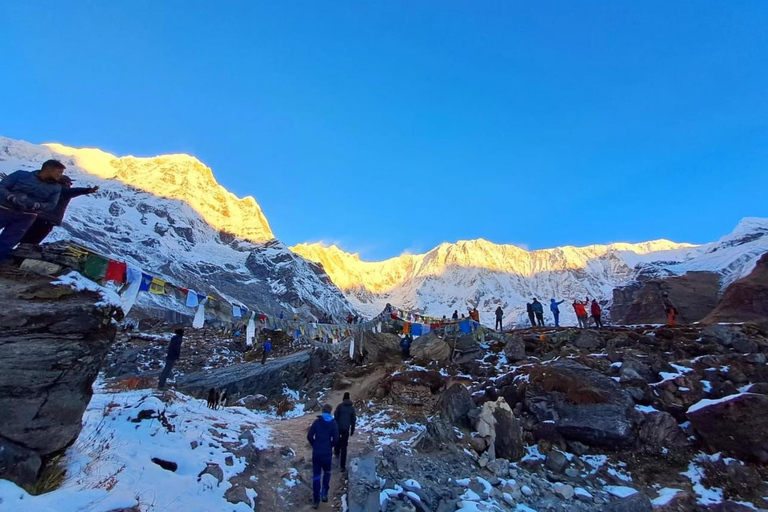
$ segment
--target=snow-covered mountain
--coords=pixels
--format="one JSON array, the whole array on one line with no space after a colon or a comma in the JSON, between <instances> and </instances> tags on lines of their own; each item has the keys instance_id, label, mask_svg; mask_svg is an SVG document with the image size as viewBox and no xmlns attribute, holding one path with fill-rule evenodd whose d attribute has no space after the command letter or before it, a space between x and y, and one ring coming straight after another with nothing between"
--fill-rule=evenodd
<instances>
[{"instance_id":1,"label":"snow-covered mountain","mask_svg":"<svg viewBox=\"0 0 768 512\"><path fill-rule=\"evenodd\" d=\"M352 309L346 299L319 266L300 257L275 238L263 213L253 197L238 198L217 183L210 169L194 157L186 155L168 155L152 158L118 157L96 149L74 149L56 144L36 145L21 141L0 137L0 172L37 169L46 159L57 158L67 166L66 174L76 181L75 186L100 186L99 193L77 198L71 202L62 228L56 228L48 241L67 238L84 244L104 254L133 264L152 274L201 292L216 291L226 298L273 314L281 309L293 309L314 313L327 312L344 318ZM142 304L149 308L151 301L187 314L193 313L176 301L141 293Z\"/></svg>"},{"instance_id":2,"label":"snow-covered mountain","mask_svg":"<svg viewBox=\"0 0 768 512\"><path fill-rule=\"evenodd\" d=\"M638 279L682 274L691 270L707 270L721 273L723 287L749 273L760 255L768 250L768 219L746 218L732 232L716 242L699 246L662 240L633 244L621 243L527 251L512 245L497 245L482 239L442 244L425 254L405 255L379 262L367 262L334 246L327 247L319 244L300 244L291 248L295 252L321 265L356 308L366 314L378 313L387 302L401 308L421 311L431 316L451 315L455 309L464 314L471 306L477 306L485 323L492 323L496 307L500 305L505 313L505 325L521 323L525 317L525 304L535 296L544 301L546 309L550 298L571 300L575 298L595 297L609 308L613 289ZM569 321L576 317L565 303L561 308L564 320Z\"/></svg>"}]
</instances>

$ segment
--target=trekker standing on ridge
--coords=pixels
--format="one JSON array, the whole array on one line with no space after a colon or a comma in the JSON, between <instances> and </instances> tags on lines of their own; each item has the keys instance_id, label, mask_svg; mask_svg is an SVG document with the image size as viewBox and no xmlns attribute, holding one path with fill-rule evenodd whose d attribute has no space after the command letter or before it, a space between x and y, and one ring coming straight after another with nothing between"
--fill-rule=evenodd
<instances>
[{"instance_id":1,"label":"trekker standing on ridge","mask_svg":"<svg viewBox=\"0 0 768 512\"><path fill-rule=\"evenodd\" d=\"M469 313L470 318L479 323L480 321L479 312L475 306Z\"/></svg>"},{"instance_id":2,"label":"trekker standing on ridge","mask_svg":"<svg viewBox=\"0 0 768 512\"><path fill-rule=\"evenodd\" d=\"M265 364L269 354L271 353L272 348L271 343L271 339L268 338L264 343L263 349L262 362L261 360L262 365Z\"/></svg>"},{"instance_id":3,"label":"trekker standing on ridge","mask_svg":"<svg viewBox=\"0 0 768 512\"><path fill-rule=\"evenodd\" d=\"M184 333L184 329L177 329L174 336L171 339L169 343L165 366L160 375L158 384L158 388L161 389L165 388L166 381L171 374L176 362L180 356L180 351L183 340Z\"/></svg>"},{"instance_id":4,"label":"trekker standing on ridge","mask_svg":"<svg viewBox=\"0 0 768 512\"><path fill-rule=\"evenodd\" d=\"M603 324L601 320L601 308L596 299L593 299L591 303L591 309L590 307L591 314L595 322L595 324L598 329L603 327Z\"/></svg>"},{"instance_id":5,"label":"trekker standing on ridge","mask_svg":"<svg viewBox=\"0 0 768 512\"><path fill-rule=\"evenodd\" d=\"M38 213L51 211L58 203L62 187L59 182L63 175L65 166L57 160L46 160L38 171L16 171L0 181L0 232L0 263L9 258L12 250L20 241L35 221Z\"/></svg>"},{"instance_id":6,"label":"trekker standing on ridge","mask_svg":"<svg viewBox=\"0 0 768 512\"><path fill-rule=\"evenodd\" d=\"M457 310L455 310L452 316L452 320L454 321L458 321L459 319L459 315Z\"/></svg>"},{"instance_id":7,"label":"trekker standing on ridge","mask_svg":"<svg viewBox=\"0 0 768 512\"><path fill-rule=\"evenodd\" d=\"M662 300L665 312L667 316L667 322L669 326L675 326L676 316L679 314L678 311L672 303L668 296L668 292L662 292Z\"/></svg>"},{"instance_id":8,"label":"trekker standing on ridge","mask_svg":"<svg viewBox=\"0 0 768 512\"><path fill-rule=\"evenodd\" d=\"M338 426L332 414L333 410L331 404L325 404L322 409L322 414L314 421L307 434L307 440L312 446L313 482L313 508L317 510L320 501L327 502L330 484L333 450L339 441L339 433Z\"/></svg>"},{"instance_id":9,"label":"trekker standing on ridge","mask_svg":"<svg viewBox=\"0 0 768 512\"><path fill-rule=\"evenodd\" d=\"M537 321L537 325L541 327L545 326L543 318L543 305L536 299L538 298L533 298L532 309L535 315Z\"/></svg>"},{"instance_id":10,"label":"trekker standing on ridge","mask_svg":"<svg viewBox=\"0 0 768 512\"><path fill-rule=\"evenodd\" d=\"M573 306L578 320L579 328L585 329L588 328L588 317L586 309L588 302L581 302L574 299Z\"/></svg>"},{"instance_id":11,"label":"trekker standing on ridge","mask_svg":"<svg viewBox=\"0 0 768 512\"><path fill-rule=\"evenodd\" d=\"M554 317L555 327L559 327L559 316L560 314L559 305L566 301L562 300L558 302L552 297L550 304L550 309Z\"/></svg>"},{"instance_id":12,"label":"trekker standing on ridge","mask_svg":"<svg viewBox=\"0 0 768 512\"><path fill-rule=\"evenodd\" d=\"M534 312L532 306L533 305L529 302L526 306L527 313L531 324L531 328L536 327L536 322Z\"/></svg>"},{"instance_id":13,"label":"trekker standing on ridge","mask_svg":"<svg viewBox=\"0 0 768 512\"><path fill-rule=\"evenodd\" d=\"M495 330L501 331L502 329L503 312L502 307L498 306L495 312L496 319L495 326Z\"/></svg>"},{"instance_id":14,"label":"trekker standing on ridge","mask_svg":"<svg viewBox=\"0 0 768 512\"><path fill-rule=\"evenodd\" d=\"M349 392L345 392L343 396L343 402L337 406L334 415L339 431L339 441L334 450L335 455L340 458L340 467L342 472L346 471L347 452L349 437L354 435L356 423L356 416L354 406L351 400Z\"/></svg>"}]
</instances>

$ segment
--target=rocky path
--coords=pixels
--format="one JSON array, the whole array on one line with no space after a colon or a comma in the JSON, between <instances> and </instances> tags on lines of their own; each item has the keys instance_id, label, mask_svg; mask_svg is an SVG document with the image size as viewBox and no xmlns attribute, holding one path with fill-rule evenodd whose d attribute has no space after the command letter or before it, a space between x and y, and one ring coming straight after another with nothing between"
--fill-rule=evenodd
<instances>
[{"instance_id":1,"label":"rocky path","mask_svg":"<svg viewBox=\"0 0 768 512\"><path fill-rule=\"evenodd\" d=\"M272 444L278 447L266 455L259 466L257 488L259 495L257 505L258 510L286 510L301 512L312 510L312 449L306 439L306 434L312 423L317 417L317 411L299 417L284 419L272 420L263 425L273 432ZM342 497L347 491L347 477L339 468L339 460L334 456L329 503L321 503L320 510L343 510ZM331 403L334 407L341 402L344 391L350 391L353 397L363 395L371 385L381 379L381 372L375 372L364 377L352 380L352 385L349 389L342 391L332 391L323 397L322 403ZM348 450L348 464L351 459L366 452L368 443L368 434L359 430L350 438Z\"/></svg>"}]
</instances>

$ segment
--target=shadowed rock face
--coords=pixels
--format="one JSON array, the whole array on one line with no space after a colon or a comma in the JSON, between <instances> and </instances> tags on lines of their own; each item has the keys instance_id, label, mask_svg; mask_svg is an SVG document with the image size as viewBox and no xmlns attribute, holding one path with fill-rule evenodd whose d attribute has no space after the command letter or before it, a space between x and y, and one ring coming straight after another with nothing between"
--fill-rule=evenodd
<instances>
[{"instance_id":1,"label":"shadowed rock face","mask_svg":"<svg viewBox=\"0 0 768 512\"><path fill-rule=\"evenodd\" d=\"M235 365L217 369L209 372L202 372L190 374L179 380L177 387L182 392L202 398L207 395L208 391L212 388L225 391L230 399L235 399L248 395L262 394L270 398L281 396L283 388L299 389L306 383L310 370L311 354L305 351L278 359L270 360L264 365L255 362Z\"/></svg>"},{"instance_id":2,"label":"shadowed rock face","mask_svg":"<svg viewBox=\"0 0 768 512\"><path fill-rule=\"evenodd\" d=\"M43 459L61 452L75 440L81 429L81 419L92 394L92 386L117 331L111 317L117 313L113 307L94 305L102 300L98 294L91 292L77 292L65 286L52 286L48 280L28 275L15 274L6 270L0 275L0 400L0 477L25 485L35 481Z\"/></svg>"},{"instance_id":3,"label":"shadowed rock face","mask_svg":"<svg viewBox=\"0 0 768 512\"><path fill-rule=\"evenodd\" d=\"M672 303L679 310L681 323L689 323L700 321L714 309L717 304L719 288L719 275L712 272L689 272L684 275L665 279L651 279L615 289L613 293L613 302L611 308L611 322L615 324L655 324L666 323L667 319L662 300L662 293L667 292Z\"/></svg>"},{"instance_id":4,"label":"shadowed rock face","mask_svg":"<svg viewBox=\"0 0 768 512\"><path fill-rule=\"evenodd\" d=\"M761 257L753 271L747 276L731 284L725 291L714 311L705 318L703 322L768 322L768 252Z\"/></svg>"}]
</instances>

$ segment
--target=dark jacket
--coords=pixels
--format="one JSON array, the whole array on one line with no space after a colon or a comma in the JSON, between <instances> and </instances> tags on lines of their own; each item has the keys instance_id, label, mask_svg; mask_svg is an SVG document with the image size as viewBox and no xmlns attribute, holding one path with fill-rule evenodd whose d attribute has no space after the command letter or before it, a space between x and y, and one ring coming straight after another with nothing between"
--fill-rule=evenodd
<instances>
[{"instance_id":1,"label":"dark jacket","mask_svg":"<svg viewBox=\"0 0 768 512\"><path fill-rule=\"evenodd\" d=\"M334 415L339 431L349 431L353 434L355 430L356 420L356 416L354 406L351 400L347 399L337 406Z\"/></svg>"},{"instance_id":2,"label":"dark jacket","mask_svg":"<svg viewBox=\"0 0 768 512\"><path fill-rule=\"evenodd\" d=\"M338 443L339 437L338 425L331 414L324 413L317 418L312 425L307 435L307 439L313 448L313 456L332 456L333 447Z\"/></svg>"},{"instance_id":3,"label":"dark jacket","mask_svg":"<svg viewBox=\"0 0 768 512\"><path fill-rule=\"evenodd\" d=\"M13 173L0 182L0 205L6 208L28 212L33 211L38 211L48 212L54 209L59 199L62 187L59 183L41 181L38 177L38 171L31 172L19 170ZM10 195L16 196L16 203L7 200ZM34 203L39 203L40 208L36 210L33 207Z\"/></svg>"},{"instance_id":4,"label":"dark jacket","mask_svg":"<svg viewBox=\"0 0 768 512\"><path fill-rule=\"evenodd\" d=\"M177 334L172 337L169 343L167 358L169 360L178 360L180 356L180 351L183 339L183 337Z\"/></svg>"},{"instance_id":5,"label":"dark jacket","mask_svg":"<svg viewBox=\"0 0 768 512\"><path fill-rule=\"evenodd\" d=\"M503 310L499 307L498 306L496 312L495 310L496 318L498 319L502 319L503 317Z\"/></svg>"},{"instance_id":6,"label":"dark jacket","mask_svg":"<svg viewBox=\"0 0 768 512\"><path fill-rule=\"evenodd\" d=\"M534 313L531 303L528 303L526 307L527 312L529 315Z\"/></svg>"},{"instance_id":7,"label":"dark jacket","mask_svg":"<svg viewBox=\"0 0 768 512\"><path fill-rule=\"evenodd\" d=\"M51 211L45 212L40 212L38 215L38 220L42 220L59 227L62 223L64 215L69 203L73 198L88 194L90 189L86 187L79 187L75 188L71 187L62 187L61 193L58 201L56 205Z\"/></svg>"},{"instance_id":8,"label":"dark jacket","mask_svg":"<svg viewBox=\"0 0 768 512\"><path fill-rule=\"evenodd\" d=\"M543 307L541 303L537 301L536 301L532 304L531 308L533 312L538 313L543 313Z\"/></svg>"}]
</instances>

